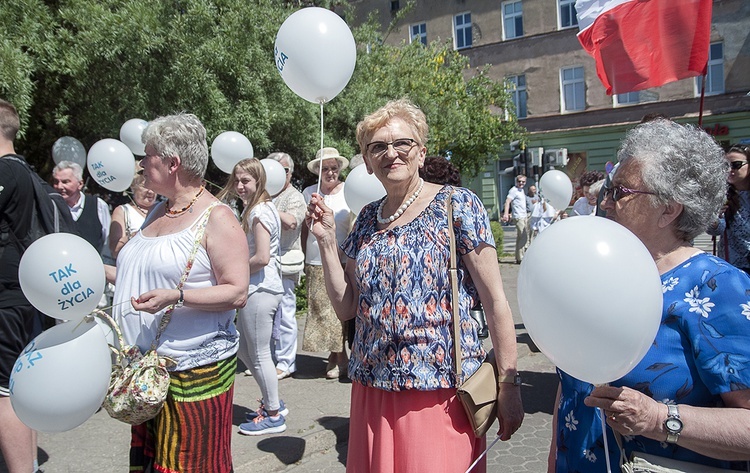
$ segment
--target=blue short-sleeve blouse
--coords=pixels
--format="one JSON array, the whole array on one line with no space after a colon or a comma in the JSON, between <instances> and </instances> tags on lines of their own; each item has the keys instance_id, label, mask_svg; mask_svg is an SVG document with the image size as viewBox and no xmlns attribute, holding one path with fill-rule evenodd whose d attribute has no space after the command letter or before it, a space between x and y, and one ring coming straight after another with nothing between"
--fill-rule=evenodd
<instances>
[{"instance_id":1,"label":"blue short-sleeve blouse","mask_svg":"<svg viewBox=\"0 0 750 473\"><path fill-rule=\"evenodd\" d=\"M479 198L467 189L444 186L421 214L411 222L388 230L377 230L376 212L379 202L371 203L362 210L351 233L341 247L345 254L356 261L355 275L359 293L356 329L349 368L350 377L361 384L389 391L399 391L405 389L430 390L457 386L454 363L451 287L448 275L449 261L449 235L447 229L447 201L452 196L454 227L459 255L464 255L485 243L494 247L489 218ZM462 377L467 377L474 373L486 356L478 337L476 324L468 313L477 299L476 290L463 262L459 256L459 280L462 356Z\"/></svg>"},{"instance_id":2,"label":"blue short-sleeve blouse","mask_svg":"<svg viewBox=\"0 0 750 473\"><path fill-rule=\"evenodd\" d=\"M627 386L640 391L661 402L706 407L718 407L722 405L720 394L750 388L750 277L715 256L699 253L661 276L664 299L661 325L651 348L635 368L625 376L611 384L615 386ZM603 471L604 454L600 414L594 409L583 405L583 400L593 387L560 371L562 385L557 427L557 471L575 471L588 472ZM623 436L623 445L628 456L634 451L719 467L730 468L730 463L708 458L680 446L639 436ZM611 429L606 427L613 471L620 456Z\"/></svg>"}]
</instances>

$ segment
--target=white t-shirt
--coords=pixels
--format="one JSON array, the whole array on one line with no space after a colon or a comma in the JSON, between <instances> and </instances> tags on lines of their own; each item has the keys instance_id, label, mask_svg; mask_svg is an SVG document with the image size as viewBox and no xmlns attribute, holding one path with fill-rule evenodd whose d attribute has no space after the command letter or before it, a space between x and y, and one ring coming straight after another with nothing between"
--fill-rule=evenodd
<instances>
[{"instance_id":1,"label":"white t-shirt","mask_svg":"<svg viewBox=\"0 0 750 473\"><path fill-rule=\"evenodd\" d=\"M514 186L509 190L507 198L511 200L510 208L511 212L511 217L515 219L519 218L523 218L527 217L526 200L526 195L523 189L520 189L516 186Z\"/></svg>"},{"instance_id":2,"label":"white t-shirt","mask_svg":"<svg viewBox=\"0 0 750 473\"><path fill-rule=\"evenodd\" d=\"M322 194L324 198L324 203L334 212L334 220L336 227L336 238L339 246L343 243L350 231L351 212L345 200L344 193L344 183L336 194ZM322 262L317 241L310 231L308 232L305 256L305 263L311 265L322 265ZM317 191L317 185L313 185L303 189L303 195L307 204L309 204L313 193ZM342 263L345 263L347 257L342 253Z\"/></svg>"},{"instance_id":3,"label":"white t-shirt","mask_svg":"<svg viewBox=\"0 0 750 473\"><path fill-rule=\"evenodd\" d=\"M596 205L589 205L588 200L585 196L579 198L574 204L572 209L571 216L588 216L593 215L596 209Z\"/></svg>"},{"instance_id":4,"label":"white t-shirt","mask_svg":"<svg viewBox=\"0 0 750 473\"><path fill-rule=\"evenodd\" d=\"M276 207L270 202L261 202L251 209L248 218L251 228L255 218L270 234L270 253L271 257L269 263L263 269L250 274L249 290L248 294L252 294L260 290L276 294L280 294L284 292L280 274L279 255L279 245L281 225L278 213ZM252 229L246 234L250 255L255 255L256 250L255 237Z\"/></svg>"},{"instance_id":5,"label":"white t-shirt","mask_svg":"<svg viewBox=\"0 0 750 473\"><path fill-rule=\"evenodd\" d=\"M556 216L557 212L552 205L547 202L545 211L544 205L542 202L538 202L533 205L530 221L531 228L537 232L541 232L552 224Z\"/></svg>"}]
</instances>

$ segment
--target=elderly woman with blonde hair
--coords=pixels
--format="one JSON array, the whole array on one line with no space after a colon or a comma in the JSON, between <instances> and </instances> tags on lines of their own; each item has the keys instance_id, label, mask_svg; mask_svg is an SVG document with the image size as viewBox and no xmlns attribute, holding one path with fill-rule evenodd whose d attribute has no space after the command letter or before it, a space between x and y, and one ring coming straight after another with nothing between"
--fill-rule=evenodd
<instances>
[{"instance_id":1,"label":"elderly woman with blonde hair","mask_svg":"<svg viewBox=\"0 0 750 473\"><path fill-rule=\"evenodd\" d=\"M308 207L308 221L319 244L328 293L340 320L358 319L348 371L352 380L348 472L465 471L482 452L485 438L476 438L456 393L456 386L475 372L486 356L469 311L480 297L484 305L501 380L498 397L498 436L507 441L524 419L519 386L512 382L516 374L516 342L512 315L503 290L489 218L478 196L464 188L423 182L418 173L425 160L428 128L424 112L407 100L395 100L364 118L357 128L357 138L369 173L374 174L386 188L386 197L363 208L350 234L341 247L347 257L345 269L340 266L333 213L318 194L314 194ZM460 301L452 300L448 269L451 258L458 258ZM459 341L452 339L452 304L459 304L461 336ZM454 226L458 254L450 253L448 225ZM456 361L454 344L461 343L462 358ZM448 206L453 206L453 221L448 221ZM484 471L486 465L482 462L472 471Z\"/></svg>"}]
</instances>

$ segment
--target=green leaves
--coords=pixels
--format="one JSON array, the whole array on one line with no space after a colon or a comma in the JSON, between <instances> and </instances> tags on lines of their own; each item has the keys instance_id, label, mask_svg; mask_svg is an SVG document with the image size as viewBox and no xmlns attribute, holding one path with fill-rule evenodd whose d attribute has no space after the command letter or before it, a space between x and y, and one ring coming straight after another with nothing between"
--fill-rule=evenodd
<instances>
[{"instance_id":1,"label":"green leaves","mask_svg":"<svg viewBox=\"0 0 750 473\"><path fill-rule=\"evenodd\" d=\"M120 125L132 117L145 119L185 110L198 115L206 126L210 140L225 130L239 131L249 137L259 158L278 150L289 152L298 164L296 179L312 183L313 177L303 165L313 157L320 145L320 108L296 96L286 86L274 66L273 49L277 31L287 16L307 2L260 0L3 0L0 4L0 96L14 102L22 116L23 133L16 147L43 171L51 169L51 146L58 137L68 135L78 138L87 148L104 137L118 138ZM470 70L467 59L446 43L414 44L396 47L383 44L381 31L373 21L352 29L358 44L357 66L351 81L341 94L325 106L325 146L334 146L347 157L359 152L354 135L357 122L390 99L408 96L425 110L430 126L429 153L451 154L453 162L468 176L476 173L521 131L514 117L504 119L509 100L503 85L489 80L481 70ZM210 165L209 179L223 184L225 176ZM343 8L349 16L352 11L334 0L319 6Z\"/></svg>"}]
</instances>

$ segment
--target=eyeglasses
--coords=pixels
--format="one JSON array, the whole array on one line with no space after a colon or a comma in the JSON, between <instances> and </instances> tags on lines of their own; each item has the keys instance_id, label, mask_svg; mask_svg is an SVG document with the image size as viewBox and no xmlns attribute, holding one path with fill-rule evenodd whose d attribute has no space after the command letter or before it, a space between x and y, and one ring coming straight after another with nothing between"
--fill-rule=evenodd
<instances>
[{"instance_id":1,"label":"eyeglasses","mask_svg":"<svg viewBox=\"0 0 750 473\"><path fill-rule=\"evenodd\" d=\"M402 138L389 142L377 141L367 144L366 149L371 156L378 157L382 156L388 151L388 147L392 146L395 151L402 156L408 154L413 147L418 144L416 140L409 138Z\"/></svg>"},{"instance_id":2,"label":"eyeglasses","mask_svg":"<svg viewBox=\"0 0 750 473\"><path fill-rule=\"evenodd\" d=\"M290 172L290 168L284 167L283 168L286 174L289 174Z\"/></svg>"},{"instance_id":3,"label":"eyeglasses","mask_svg":"<svg viewBox=\"0 0 750 473\"><path fill-rule=\"evenodd\" d=\"M336 173L339 171L339 167L322 167L321 169L321 173L324 174L326 174L330 172Z\"/></svg>"},{"instance_id":4,"label":"eyeglasses","mask_svg":"<svg viewBox=\"0 0 750 473\"><path fill-rule=\"evenodd\" d=\"M731 161L730 160L729 165L732 170L739 170L745 165L749 163L746 161Z\"/></svg>"},{"instance_id":5,"label":"eyeglasses","mask_svg":"<svg viewBox=\"0 0 750 473\"><path fill-rule=\"evenodd\" d=\"M611 187L605 190L604 197L610 197L614 203L627 195L636 194L657 195L653 192L644 191L632 189L619 185Z\"/></svg>"}]
</instances>

